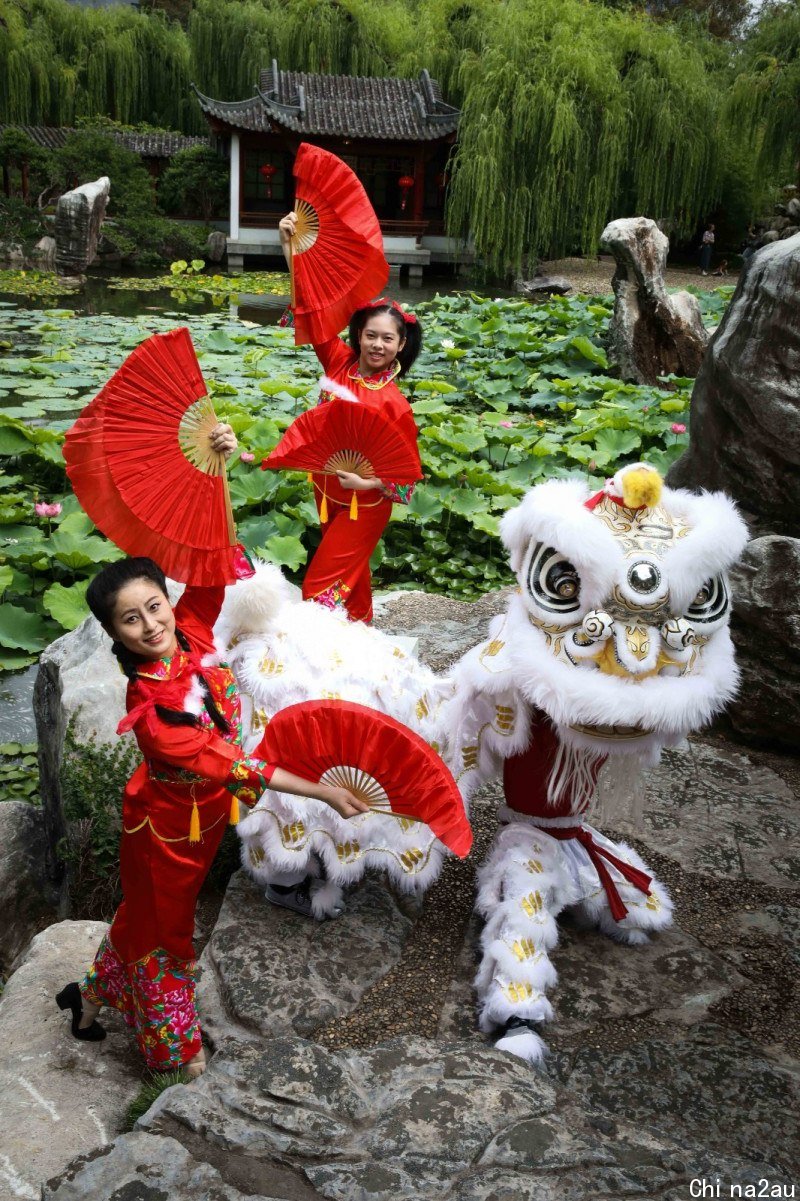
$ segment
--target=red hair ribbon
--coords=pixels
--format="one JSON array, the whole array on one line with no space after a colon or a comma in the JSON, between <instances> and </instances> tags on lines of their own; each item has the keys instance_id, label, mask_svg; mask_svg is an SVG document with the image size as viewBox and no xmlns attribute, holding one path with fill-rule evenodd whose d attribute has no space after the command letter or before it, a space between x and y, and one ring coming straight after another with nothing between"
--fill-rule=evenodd
<instances>
[{"instance_id":1,"label":"red hair ribbon","mask_svg":"<svg viewBox=\"0 0 800 1201\"><path fill-rule=\"evenodd\" d=\"M390 307L399 313L407 324L417 324L417 320L416 315L403 309L401 305L395 300L381 297L362 307L372 309L380 307Z\"/></svg>"}]
</instances>

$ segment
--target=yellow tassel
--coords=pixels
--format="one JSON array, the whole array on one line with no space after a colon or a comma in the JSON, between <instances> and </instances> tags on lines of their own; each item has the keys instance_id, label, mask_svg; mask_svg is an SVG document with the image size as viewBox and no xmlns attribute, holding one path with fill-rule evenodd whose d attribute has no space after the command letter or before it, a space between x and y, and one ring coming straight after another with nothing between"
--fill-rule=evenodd
<instances>
[{"instance_id":1,"label":"yellow tassel","mask_svg":"<svg viewBox=\"0 0 800 1201\"><path fill-rule=\"evenodd\" d=\"M358 506L357 491L353 489L350 504L349 515L350 519L354 521L358 519Z\"/></svg>"},{"instance_id":2,"label":"yellow tassel","mask_svg":"<svg viewBox=\"0 0 800 1201\"><path fill-rule=\"evenodd\" d=\"M201 839L199 811L195 800L193 804L190 821L189 834L189 843L198 843Z\"/></svg>"},{"instance_id":3,"label":"yellow tassel","mask_svg":"<svg viewBox=\"0 0 800 1201\"><path fill-rule=\"evenodd\" d=\"M238 825L240 818L240 814L238 797L233 793L231 803L229 819L229 824L233 826Z\"/></svg>"},{"instance_id":4,"label":"yellow tassel","mask_svg":"<svg viewBox=\"0 0 800 1201\"><path fill-rule=\"evenodd\" d=\"M644 507L652 508L660 501L663 481L659 473L653 469L634 468L622 475L623 499L626 507L633 509Z\"/></svg>"},{"instance_id":5,"label":"yellow tassel","mask_svg":"<svg viewBox=\"0 0 800 1201\"><path fill-rule=\"evenodd\" d=\"M320 520L321 524L326 524L328 521L328 509L326 489L326 485L325 484L320 510Z\"/></svg>"},{"instance_id":6,"label":"yellow tassel","mask_svg":"<svg viewBox=\"0 0 800 1201\"><path fill-rule=\"evenodd\" d=\"M313 473L309 472L307 474L307 479L308 483L313 485L314 480L313 479Z\"/></svg>"}]
</instances>

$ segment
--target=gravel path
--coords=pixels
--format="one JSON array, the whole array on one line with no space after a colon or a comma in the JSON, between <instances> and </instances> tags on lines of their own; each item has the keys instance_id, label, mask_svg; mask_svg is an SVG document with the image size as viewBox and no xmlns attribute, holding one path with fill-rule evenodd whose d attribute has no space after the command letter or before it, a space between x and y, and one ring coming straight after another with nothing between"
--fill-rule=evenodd
<instances>
[{"instance_id":1,"label":"gravel path","mask_svg":"<svg viewBox=\"0 0 800 1201\"><path fill-rule=\"evenodd\" d=\"M599 295L610 294L615 264L613 256L601 255L597 259L567 258L541 263L539 269L542 275L560 275L566 277L577 292ZM725 278L712 276L703 277L698 269L668 266L665 275L667 288L685 288L689 285L707 288L712 288L725 284L736 284L738 271L733 271Z\"/></svg>"}]
</instances>

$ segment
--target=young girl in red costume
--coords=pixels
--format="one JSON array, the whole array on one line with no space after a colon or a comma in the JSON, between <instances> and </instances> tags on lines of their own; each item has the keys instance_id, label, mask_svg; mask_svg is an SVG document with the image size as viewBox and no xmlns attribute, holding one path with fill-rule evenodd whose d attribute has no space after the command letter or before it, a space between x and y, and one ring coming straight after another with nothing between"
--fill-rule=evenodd
<instances>
[{"instance_id":1,"label":"young girl in red costume","mask_svg":"<svg viewBox=\"0 0 800 1201\"><path fill-rule=\"evenodd\" d=\"M393 503L408 504L415 485L401 485L375 478L365 479L355 473L337 472L336 477L317 475L313 476L315 499L322 527L322 541L307 570L302 589L302 596L330 608L344 607L350 619L369 622L373 616L369 561L390 518ZM349 324L349 344L337 337L313 347L327 376L336 385L347 389L364 405L382 410L414 445L418 435L410 405L394 382L405 375L421 351L422 335L415 315L405 312L397 303L382 298L354 312ZM296 213L288 213L279 224L281 241L288 263L290 242L296 227ZM360 492L357 522L349 519L352 491ZM332 399L332 393L322 392L319 403Z\"/></svg>"},{"instance_id":2,"label":"young girl in red costume","mask_svg":"<svg viewBox=\"0 0 800 1201\"><path fill-rule=\"evenodd\" d=\"M94 578L87 591L87 604L113 640L113 649L128 679L127 712L118 731L133 730L144 759L127 784L123 797L123 830L120 855L123 900L83 982L68 984L56 998L60 1009L71 1009L73 1036L99 1042L106 1034L95 1018L104 1004L118 1008L133 1028L147 1067L164 1070L187 1066L188 1075L198 1075L206 1066L195 1004L194 916L197 897L229 821L238 822L239 803L254 804L267 787L328 802L344 818L369 808L346 790L307 782L243 750L239 693L229 667L215 661L213 630L224 597L225 587L187 587L175 610L169 602L164 574L150 558L128 558L109 565ZM230 426L219 425L211 436L214 449L230 455L237 444ZM237 575L253 574L243 563Z\"/></svg>"}]
</instances>

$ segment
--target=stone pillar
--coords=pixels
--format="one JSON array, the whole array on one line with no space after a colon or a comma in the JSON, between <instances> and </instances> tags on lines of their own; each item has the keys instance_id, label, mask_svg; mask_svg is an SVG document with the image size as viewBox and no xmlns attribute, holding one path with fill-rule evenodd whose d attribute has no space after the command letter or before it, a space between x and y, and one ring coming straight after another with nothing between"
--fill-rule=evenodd
<instances>
[{"instance_id":1,"label":"stone pillar","mask_svg":"<svg viewBox=\"0 0 800 1201\"><path fill-rule=\"evenodd\" d=\"M665 375L695 376L702 360L707 339L696 298L686 291L668 295L664 278L669 241L652 220L642 217L615 220L607 225L601 236L600 246L614 256L617 264L612 284L615 295L614 313L609 332L609 360L625 381L655 385Z\"/></svg>"},{"instance_id":2,"label":"stone pillar","mask_svg":"<svg viewBox=\"0 0 800 1201\"><path fill-rule=\"evenodd\" d=\"M56 253L56 271L63 275L74 275L83 273L96 257L97 246L110 190L110 181L108 177L102 177L91 183L85 184L62 195L57 202L55 225Z\"/></svg>"},{"instance_id":3,"label":"stone pillar","mask_svg":"<svg viewBox=\"0 0 800 1201\"><path fill-rule=\"evenodd\" d=\"M66 902L66 867L59 855L59 845L67 834L63 811L61 785L61 769L66 728L66 717L62 701L62 685L59 665L44 654L41 659L34 687L33 705L37 729L40 791L46 848L45 855L45 873L50 884L61 894L62 902Z\"/></svg>"}]
</instances>

